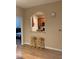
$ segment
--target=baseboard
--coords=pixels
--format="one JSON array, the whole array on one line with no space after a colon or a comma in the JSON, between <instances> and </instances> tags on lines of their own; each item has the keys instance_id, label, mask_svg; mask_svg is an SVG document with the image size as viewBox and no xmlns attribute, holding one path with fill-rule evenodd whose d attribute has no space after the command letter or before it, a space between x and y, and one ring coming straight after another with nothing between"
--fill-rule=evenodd
<instances>
[{"instance_id":1,"label":"baseboard","mask_svg":"<svg viewBox=\"0 0 79 59\"><path fill-rule=\"evenodd\" d=\"M29 43L23 43L29 45L31 44Z\"/></svg>"},{"instance_id":2,"label":"baseboard","mask_svg":"<svg viewBox=\"0 0 79 59\"><path fill-rule=\"evenodd\" d=\"M60 49L48 47L44 47L47 49L55 50L56 51L61 51L59 52L63 51ZM23 43L29 45L31 44L29 43Z\"/></svg>"},{"instance_id":3,"label":"baseboard","mask_svg":"<svg viewBox=\"0 0 79 59\"><path fill-rule=\"evenodd\" d=\"M48 47L44 47L47 49L49 49L59 51L61 52L63 50L60 49Z\"/></svg>"}]
</instances>

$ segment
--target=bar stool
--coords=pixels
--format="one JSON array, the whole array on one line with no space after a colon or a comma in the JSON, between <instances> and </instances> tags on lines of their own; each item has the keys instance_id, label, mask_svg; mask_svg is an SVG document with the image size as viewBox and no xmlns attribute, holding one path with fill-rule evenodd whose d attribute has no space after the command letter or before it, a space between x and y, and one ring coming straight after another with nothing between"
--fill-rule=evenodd
<instances>
[{"instance_id":1,"label":"bar stool","mask_svg":"<svg viewBox=\"0 0 79 59\"><path fill-rule=\"evenodd\" d=\"M32 47L36 47L36 43L37 37L33 36L31 38L31 45Z\"/></svg>"},{"instance_id":2,"label":"bar stool","mask_svg":"<svg viewBox=\"0 0 79 59\"><path fill-rule=\"evenodd\" d=\"M41 37L37 39L37 43L36 47L43 48L45 48L45 39Z\"/></svg>"}]
</instances>

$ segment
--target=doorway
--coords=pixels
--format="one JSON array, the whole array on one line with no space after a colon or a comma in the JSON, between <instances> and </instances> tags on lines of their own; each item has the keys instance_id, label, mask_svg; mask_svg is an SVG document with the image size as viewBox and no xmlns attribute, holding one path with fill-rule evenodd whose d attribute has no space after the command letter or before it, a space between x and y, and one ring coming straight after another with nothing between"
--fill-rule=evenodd
<instances>
[{"instance_id":1,"label":"doorway","mask_svg":"<svg viewBox=\"0 0 79 59\"><path fill-rule=\"evenodd\" d=\"M22 17L20 16L16 16L16 45L21 45L22 43L22 38L23 40L22 33L23 33L22 30Z\"/></svg>"}]
</instances>

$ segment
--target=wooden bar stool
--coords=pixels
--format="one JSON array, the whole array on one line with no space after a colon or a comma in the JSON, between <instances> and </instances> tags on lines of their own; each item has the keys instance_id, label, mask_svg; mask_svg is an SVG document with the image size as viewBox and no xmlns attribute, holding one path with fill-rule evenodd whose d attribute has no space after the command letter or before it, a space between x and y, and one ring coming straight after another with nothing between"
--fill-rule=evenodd
<instances>
[{"instance_id":1,"label":"wooden bar stool","mask_svg":"<svg viewBox=\"0 0 79 59\"><path fill-rule=\"evenodd\" d=\"M36 47L43 48L45 48L45 39L41 37L37 39L37 43Z\"/></svg>"},{"instance_id":2,"label":"wooden bar stool","mask_svg":"<svg viewBox=\"0 0 79 59\"><path fill-rule=\"evenodd\" d=\"M31 38L31 45L32 47L36 47L36 43L37 37L33 36Z\"/></svg>"}]
</instances>

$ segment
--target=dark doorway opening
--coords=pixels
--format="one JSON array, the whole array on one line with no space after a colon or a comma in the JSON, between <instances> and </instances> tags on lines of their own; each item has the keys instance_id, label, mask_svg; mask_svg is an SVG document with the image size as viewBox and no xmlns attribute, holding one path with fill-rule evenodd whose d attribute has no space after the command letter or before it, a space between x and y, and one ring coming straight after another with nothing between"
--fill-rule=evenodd
<instances>
[{"instance_id":1,"label":"dark doorway opening","mask_svg":"<svg viewBox=\"0 0 79 59\"><path fill-rule=\"evenodd\" d=\"M16 19L16 43L17 45L21 45L21 17L17 16Z\"/></svg>"}]
</instances>

